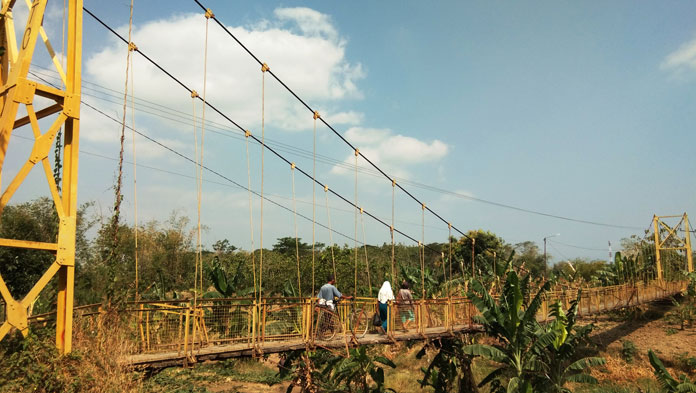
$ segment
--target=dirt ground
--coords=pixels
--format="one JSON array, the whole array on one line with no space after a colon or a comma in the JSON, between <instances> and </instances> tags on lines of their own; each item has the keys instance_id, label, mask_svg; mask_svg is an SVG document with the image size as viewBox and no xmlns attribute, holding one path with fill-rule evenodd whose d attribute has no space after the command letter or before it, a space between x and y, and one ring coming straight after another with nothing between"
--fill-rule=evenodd
<instances>
[{"instance_id":1,"label":"dirt ground","mask_svg":"<svg viewBox=\"0 0 696 393\"><path fill-rule=\"evenodd\" d=\"M653 350L663 362L673 376L690 371L684 369L683 360L689 357L696 357L696 329L690 326L680 331L680 326L676 326L669 323L663 318L674 308L669 302L653 304L623 316L611 315L602 315L594 319L584 320L580 323L587 323L592 322L595 326L592 336L592 341L598 345L599 355L605 358L607 363L605 367L593 370L592 374L600 381L631 384L639 380L653 379L653 369L649 363L647 353L649 349ZM634 360L628 363L622 353L623 346L625 341L630 341L636 347Z\"/></svg>"}]
</instances>

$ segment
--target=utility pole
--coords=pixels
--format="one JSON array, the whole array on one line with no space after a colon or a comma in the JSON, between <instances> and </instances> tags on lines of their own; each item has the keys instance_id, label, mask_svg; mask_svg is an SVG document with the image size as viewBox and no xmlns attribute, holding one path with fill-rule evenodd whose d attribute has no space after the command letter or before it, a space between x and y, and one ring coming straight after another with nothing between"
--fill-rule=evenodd
<instances>
[{"instance_id":1,"label":"utility pole","mask_svg":"<svg viewBox=\"0 0 696 393\"><path fill-rule=\"evenodd\" d=\"M544 246L544 274L546 278L548 275L547 253L547 240L548 238L560 236L560 233L558 233L553 235L549 235L543 238Z\"/></svg>"}]
</instances>

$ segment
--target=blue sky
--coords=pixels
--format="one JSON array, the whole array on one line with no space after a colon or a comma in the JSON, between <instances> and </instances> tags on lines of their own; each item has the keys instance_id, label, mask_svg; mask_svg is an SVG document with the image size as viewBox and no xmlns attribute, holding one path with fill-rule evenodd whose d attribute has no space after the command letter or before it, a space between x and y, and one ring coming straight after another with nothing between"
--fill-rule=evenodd
<instances>
[{"instance_id":1,"label":"blue sky","mask_svg":"<svg viewBox=\"0 0 696 393\"><path fill-rule=\"evenodd\" d=\"M696 133L692 130L696 120L696 4L688 2L615 2L599 4L572 2L294 2L205 1L206 5L263 61L338 130L421 200L462 230L479 228L493 231L512 244L530 239L540 244L545 235L561 233L549 251L556 261L577 257L606 258L607 240L618 246L620 239L647 229L653 215L696 213ZM205 19L193 1L135 1L134 40L140 49L202 94ZM256 135L260 133L261 74L253 60L215 24L210 25L207 84L208 100ZM195 221L195 180L147 167L194 176L194 166L137 137L138 203L140 221L166 219L174 209ZM193 126L161 118L161 104L191 117L191 101L188 94L135 57L134 96L149 101L150 108L136 107L136 128L193 158ZM85 100L120 119L126 50L86 14L84 26ZM108 216L116 163L94 155L117 158L119 125L83 107L83 130L79 200L95 200L103 215ZM283 154L311 174L312 117L273 81L266 79L266 136L283 148ZM208 182L203 187L204 244L226 237L239 247L250 248L248 195L245 190ZM207 110L206 119L220 124L207 126L203 163L240 183L247 185L245 141L222 120ZM339 164L352 162L352 152L324 127L318 126L317 153L330 158L317 164L317 177L352 201L354 197L354 171ZM370 175L360 163L358 205L389 221L391 217L391 186L387 180ZM266 153L264 190L279 202L292 209L290 168ZM264 246L270 246L277 237L294 234L293 215L265 203L264 208ZM419 240L422 232L420 207L401 192L396 195L397 227ZM128 2L85 1L85 6L121 32L127 34ZM516 211L426 189L422 185L548 214L627 227L619 228L584 224ZM354 237L354 212L344 203L334 197L329 201L333 228ZM312 182L296 176L297 210L312 217ZM431 216L425 216L425 241L446 241L448 227ZM388 241L388 230L365 216L365 236L372 245ZM127 219L133 221L132 168L126 166L124 211ZM258 146L251 146L252 189L260 190L260 158ZM45 22L49 31L60 32L60 5L53 5ZM324 192L317 189L317 220L327 224ZM298 220L299 237L311 241L311 223ZM259 201L254 199L255 245L259 241ZM29 199L43 189L39 186L17 194L17 200ZM317 230L317 241L329 242L327 230ZM334 242L352 244L352 240L334 234ZM132 160L129 130L125 159ZM36 58L35 65L47 67L47 60ZM48 79L52 73L36 67ZM221 182L207 173L204 179Z\"/></svg>"}]
</instances>

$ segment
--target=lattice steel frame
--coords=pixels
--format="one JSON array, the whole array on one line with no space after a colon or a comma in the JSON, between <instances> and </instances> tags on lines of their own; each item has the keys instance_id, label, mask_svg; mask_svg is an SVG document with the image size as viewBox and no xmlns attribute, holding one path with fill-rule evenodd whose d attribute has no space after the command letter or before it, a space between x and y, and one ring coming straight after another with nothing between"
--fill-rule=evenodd
<instances>
[{"instance_id":1,"label":"lattice steel frame","mask_svg":"<svg viewBox=\"0 0 696 393\"><path fill-rule=\"evenodd\" d=\"M663 277L663 273L660 252L670 250L685 250L687 261L687 266L688 272L693 272L693 257L691 243L690 229L687 212L680 216L660 216L654 215L653 221L653 225L656 255L657 277L660 281ZM675 226L671 226L662 221L665 218L682 218ZM668 231L665 239L660 240L660 228L663 227ZM677 247L672 247L666 246L671 239L676 240ZM683 240L678 233L681 229L685 234ZM682 224L684 228L681 228Z\"/></svg>"},{"instance_id":2,"label":"lattice steel frame","mask_svg":"<svg viewBox=\"0 0 696 393\"><path fill-rule=\"evenodd\" d=\"M67 68L64 70L54 51L42 26L47 0L25 0L30 9L26 27L20 42L16 41L12 11L16 0L2 0L2 9L0 13L0 42L6 49L1 59L0 74L2 81L0 100L0 178L11 135L16 128L30 124L35 139L32 151L23 166L0 196L0 215L16 191L36 164L41 163L59 220L57 243L46 243L17 239L0 239L0 246L50 251L56 255L55 260L23 299L15 300L0 275L0 292L7 306L6 319L0 326L0 341L13 328L20 330L25 336L28 332L27 311L29 306L54 276L58 276L57 315L56 322L56 345L61 353L70 353L72 344L73 302L77 205L77 189L81 79L82 33L83 0L68 0L67 21ZM65 89L59 89L28 79L28 73L39 35L44 43L63 82ZM53 176L48 156L61 125L64 126L63 169L62 192L59 192ZM37 95L56 102L39 110L34 110L34 99ZM58 113L46 132L42 133L38 120ZM26 107L27 116L17 119L20 103Z\"/></svg>"}]
</instances>

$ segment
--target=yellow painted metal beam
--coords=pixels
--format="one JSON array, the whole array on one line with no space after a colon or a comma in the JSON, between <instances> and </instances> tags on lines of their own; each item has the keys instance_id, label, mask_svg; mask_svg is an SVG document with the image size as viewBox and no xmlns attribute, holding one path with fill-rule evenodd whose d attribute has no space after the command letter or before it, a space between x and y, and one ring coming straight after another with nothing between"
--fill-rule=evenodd
<instances>
[{"instance_id":1,"label":"yellow painted metal beam","mask_svg":"<svg viewBox=\"0 0 696 393\"><path fill-rule=\"evenodd\" d=\"M49 243L30 241L25 240L7 239L0 238L0 247L7 247L22 248L53 251L56 251L58 247L57 243Z\"/></svg>"},{"instance_id":2,"label":"yellow painted metal beam","mask_svg":"<svg viewBox=\"0 0 696 393\"><path fill-rule=\"evenodd\" d=\"M655 242L656 252L656 264L657 276L658 280L661 280L663 275L662 270L661 260L660 253L660 247L659 222L659 217L655 215L653 219L654 238Z\"/></svg>"},{"instance_id":3,"label":"yellow painted metal beam","mask_svg":"<svg viewBox=\"0 0 696 393\"><path fill-rule=\"evenodd\" d=\"M27 160L0 197L0 213L19 188L34 165L40 162L59 217L57 244L36 242L20 239L0 239L0 247L16 247L52 251L56 253L56 259L21 302L15 301L0 275L0 291L7 306L7 320L0 328L0 341L12 326L26 333L27 309L53 277L58 276L58 289L56 319L56 345L62 353L70 352L72 344L72 328L77 206L77 186L81 81L82 33L82 0L68 0L67 29L67 64L65 70L59 61L42 24L48 0L25 0L30 7L26 26L18 45L14 32L11 12L16 0L2 0L2 15L3 21L0 25L0 45L4 45L7 49L1 58L0 73L2 90L0 97L0 180L10 139L14 129L29 124L35 137L33 149ZM36 44L40 35L64 84L64 89L55 88L27 79ZM64 125L62 193L58 191L52 172L48 156L58 131ZM36 113L33 108L35 95L50 99L56 102ZM42 133L38 119L60 112L46 132ZM26 105L27 116L17 119L19 105Z\"/></svg>"},{"instance_id":4,"label":"yellow painted metal beam","mask_svg":"<svg viewBox=\"0 0 696 393\"><path fill-rule=\"evenodd\" d=\"M60 104L54 104L50 106L40 110L35 113L37 119L41 119L48 116L61 111L63 106ZM30 119L28 115L22 118L15 121L14 126L15 129L21 127L25 125L30 124Z\"/></svg>"},{"instance_id":5,"label":"yellow painted metal beam","mask_svg":"<svg viewBox=\"0 0 696 393\"><path fill-rule=\"evenodd\" d=\"M685 239L687 259L687 268L688 272L693 272L693 253L691 245L691 240L690 227L687 213L684 213L684 218L683 218L685 230Z\"/></svg>"}]
</instances>

